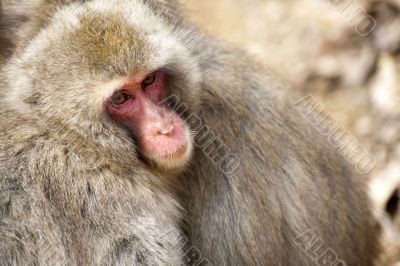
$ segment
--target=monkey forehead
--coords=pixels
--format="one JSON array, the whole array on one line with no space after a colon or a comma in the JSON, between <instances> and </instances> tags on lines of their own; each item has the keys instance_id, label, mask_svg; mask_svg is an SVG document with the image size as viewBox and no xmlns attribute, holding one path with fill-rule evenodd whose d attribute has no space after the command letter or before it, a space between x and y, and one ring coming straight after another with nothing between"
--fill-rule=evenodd
<instances>
[{"instance_id":1,"label":"monkey forehead","mask_svg":"<svg viewBox=\"0 0 400 266\"><path fill-rule=\"evenodd\" d=\"M188 64L190 54L175 36L173 28L160 16L156 14L143 1L135 0L95 0L87 2L79 2L58 10L46 29L37 37L36 44L32 45L30 54L34 57L40 54L38 50L46 52L52 51L55 57L66 53L72 57L80 57L92 73L97 70L102 72L107 71L111 74L128 75L138 71L142 73L144 69L154 70L172 62Z\"/></svg>"},{"instance_id":2,"label":"monkey forehead","mask_svg":"<svg viewBox=\"0 0 400 266\"><path fill-rule=\"evenodd\" d=\"M187 44L177 30L160 16L156 14L141 0L94 0L90 1L81 1L59 8L46 25L27 46L19 57L13 57L14 63L8 65L6 75L18 85L13 89L6 92L8 102L16 108L29 110L29 107L23 100L40 90L40 95L48 95L47 99L52 99L60 94L65 100L69 99L75 101L80 98L75 96L82 92L97 93L101 85L118 82L125 77L136 73L139 67L141 73L165 68L185 79L185 85L192 88L197 86L201 77L197 60L186 48ZM112 89L107 85L105 90L100 88L101 95L108 95ZM97 98L96 103L101 97L89 97L89 99Z\"/></svg>"},{"instance_id":3,"label":"monkey forehead","mask_svg":"<svg viewBox=\"0 0 400 266\"><path fill-rule=\"evenodd\" d=\"M74 47L78 57L80 57L91 72L101 71L102 73L107 72L111 75L128 75L132 73L139 72L148 67L151 61L151 56L149 46L146 41L136 29L131 27L122 21L122 19L109 15L90 14L83 17L80 21L80 27L73 31L66 42L69 47Z\"/></svg>"}]
</instances>

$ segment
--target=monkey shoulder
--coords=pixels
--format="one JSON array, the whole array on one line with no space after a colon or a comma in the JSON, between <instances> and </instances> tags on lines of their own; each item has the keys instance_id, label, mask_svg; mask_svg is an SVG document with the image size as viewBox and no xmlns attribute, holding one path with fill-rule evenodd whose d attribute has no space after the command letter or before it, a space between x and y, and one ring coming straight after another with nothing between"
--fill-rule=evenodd
<instances>
[{"instance_id":1,"label":"monkey shoulder","mask_svg":"<svg viewBox=\"0 0 400 266\"><path fill-rule=\"evenodd\" d=\"M7 109L0 113L0 124L5 126L0 128L0 202L0 263L19 259L31 266L41 259L46 247L50 246L56 258L65 259L66 250L73 248L76 243L81 243L81 250L69 253L69 259L88 262L101 259L106 264L113 264L117 261L137 265L178 265L182 256L181 251L174 246L175 237L179 236L178 223L180 216L180 208L176 200L166 192L150 185L151 178L158 179L151 174L139 169L136 158L133 162L128 162L135 154L131 156L107 151L101 144L93 142L77 131L54 125L33 117L14 114ZM40 246L40 239L51 242Z\"/></svg>"},{"instance_id":2,"label":"monkey shoulder","mask_svg":"<svg viewBox=\"0 0 400 266\"><path fill-rule=\"evenodd\" d=\"M17 263L20 265L35 265L41 263L41 256L49 245L54 249L54 255L59 258L63 256L64 252L60 245L60 241L54 221L49 210L52 208L44 197L41 184L37 182L34 177L29 163L34 157L31 156L35 148L35 140L39 139L40 131L29 118L21 116L1 107L0 118L0 228L0 265L8 265ZM51 260L47 262L51 264L56 264L58 260ZM40 153L35 155L40 158ZM50 244L44 241L51 241Z\"/></svg>"}]
</instances>

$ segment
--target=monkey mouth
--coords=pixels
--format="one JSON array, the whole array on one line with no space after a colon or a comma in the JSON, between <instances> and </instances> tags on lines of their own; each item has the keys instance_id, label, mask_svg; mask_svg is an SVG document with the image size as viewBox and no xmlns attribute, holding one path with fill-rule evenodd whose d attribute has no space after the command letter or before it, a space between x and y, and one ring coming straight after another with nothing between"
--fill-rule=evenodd
<instances>
[{"instance_id":1,"label":"monkey mouth","mask_svg":"<svg viewBox=\"0 0 400 266\"><path fill-rule=\"evenodd\" d=\"M150 163L157 166L162 169L179 169L184 166L190 160L193 147L193 143L192 136L188 129L184 125L174 124L173 130L168 134L146 135L142 137L143 141L140 146L142 152L143 158L147 158Z\"/></svg>"},{"instance_id":2,"label":"monkey mouth","mask_svg":"<svg viewBox=\"0 0 400 266\"><path fill-rule=\"evenodd\" d=\"M169 151L168 153L160 154L158 154L154 156L152 156L154 161L178 161L185 156L188 150L188 144L185 143L174 149Z\"/></svg>"},{"instance_id":3,"label":"monkey mouth","mask_svg":"<svg viewBox=\"0 0 400 266\"><path fill-rule=\"evenodd\" d=\"M179 169L185 165L189 160L189 155L191 152L192 147L191 146L190 142L188 142L178 147L173 151L171 151L167 154L165 154L152 157L154 158L149 158L152 163L153 163L162 169Z\"/></svg>"},{"instance_id":4,"label":"monkey mouth","mask_svg":"<svg viewBox=\"0 0 400 266\"><path fill-rule=\"evenodd\" d=\"M178 149L174 152L163 156L164 158L169 159L178 159L185 155L189 145L185 144L177 148Z\"/></svg>"},{"instance_id":5,"label":"monkey mouth","mask_svg":"<svg viewBox=\"0 0 400 266\"><path fill-rule=\"evenodd\" d=\"M182 156L184 156L187 152L190 141L190 136L188 135L188 131L184 125L181 125L179 120L174 122L172 128L167 134L163 134L159 133L155 134L149 134L144 136L143 139L142 147L146 153L155 159L159 158L168 160L169 159L178 159Z\"/></svg>"}]
</instances>

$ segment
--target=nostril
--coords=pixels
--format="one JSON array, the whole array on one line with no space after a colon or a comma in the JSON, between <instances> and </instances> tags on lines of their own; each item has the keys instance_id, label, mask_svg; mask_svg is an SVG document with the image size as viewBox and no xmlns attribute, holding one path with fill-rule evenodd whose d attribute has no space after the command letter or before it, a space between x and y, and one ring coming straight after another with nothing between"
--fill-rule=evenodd
<instances>
[{"instance_id":1,"label":"nostril","mask_svg":"<svg viewBox=\"0 0 400 266\"><path fill-rule=\"evenodd\" d=\"M159 136L162 135L166 136L172 134L174 130L174 125L173 118L169 115L167 115L164 113L158 117L158 120L154 125L155 134Z\"/></svg>"},{"instance_id":2,"label":"nostril","mask_svg":"<svg viewBox=\"0 0 400 266\"><path fill-rule=\"evenodd\" d=\"M173 131L173 124L171 124L168 126L160 127L160 128L157 133L159 134L157 135L170 135Z\"/></svg>"}]
</instances>

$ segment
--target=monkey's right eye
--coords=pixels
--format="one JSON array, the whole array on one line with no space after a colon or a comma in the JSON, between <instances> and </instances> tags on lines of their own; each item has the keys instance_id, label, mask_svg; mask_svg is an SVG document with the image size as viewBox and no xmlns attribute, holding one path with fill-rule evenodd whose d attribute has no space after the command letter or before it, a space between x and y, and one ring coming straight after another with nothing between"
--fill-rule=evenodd
<instances>
[{"instance_id":1,"label":"monkey's right eye","mask_svg":"<svg viewBox=\"0 0 400 266\"><path fill-rule=\"evenodd\" d=\"M116 106L119 106L125 103L132 98L132 96L126 93L120 92L116 92L111 98L112 103Z\"/></svg>"}]
</instances>

